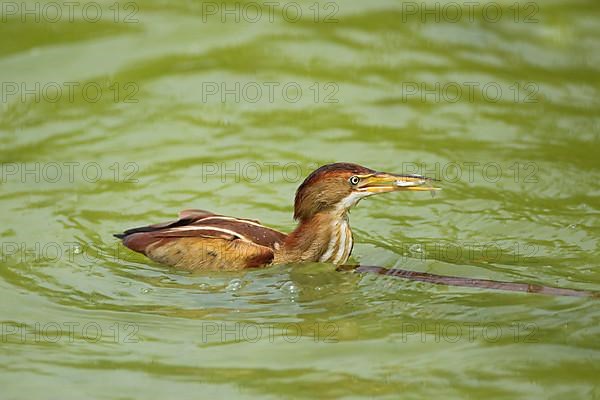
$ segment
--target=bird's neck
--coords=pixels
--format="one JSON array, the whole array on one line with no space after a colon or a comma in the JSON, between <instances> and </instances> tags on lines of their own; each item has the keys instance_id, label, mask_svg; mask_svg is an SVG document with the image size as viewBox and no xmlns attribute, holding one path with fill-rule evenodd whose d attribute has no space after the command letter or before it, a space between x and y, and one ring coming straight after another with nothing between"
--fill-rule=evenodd
<instances>
[{"instance_id":1,"label":"bird's neck","mask_svg":"<svg viewBox=\"0 0 600 400\"><path fill-rule=\"evenodd\" d=\"M335 210L316 213L309 218L300 221L295 230L288 235L280 251L276 256L276 260L284 263L295 262L328 262L336 264L342 264L347 261L351 253L353 245L353 239L346 210Z\"/></svg>"}]
</instances>

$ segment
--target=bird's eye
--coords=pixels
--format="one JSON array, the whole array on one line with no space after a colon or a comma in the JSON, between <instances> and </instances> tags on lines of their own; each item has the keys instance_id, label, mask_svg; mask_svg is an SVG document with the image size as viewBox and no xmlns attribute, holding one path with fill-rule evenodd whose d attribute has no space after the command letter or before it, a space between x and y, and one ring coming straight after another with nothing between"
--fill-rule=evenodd
<instances>
[{"instance_id":1,"label":"bird's eye","mask_svg":"<svg viewBox=\"0 0 600 400\"><path fill-rule=\"evenodd\" d=\"M353 176L349 178L349 181L351 185L356 185L360 182L360 178L356 176Z\"/></svg>"}]
</instances>

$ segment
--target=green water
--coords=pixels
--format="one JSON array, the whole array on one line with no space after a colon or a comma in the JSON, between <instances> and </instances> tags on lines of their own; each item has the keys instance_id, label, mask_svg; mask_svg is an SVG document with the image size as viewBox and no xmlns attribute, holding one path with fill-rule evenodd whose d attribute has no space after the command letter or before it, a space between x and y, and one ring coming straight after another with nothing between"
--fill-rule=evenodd
<instances>
[{"instance_id":1,"label":"green water","mask_svg":"<svg viewBox=\"0 0 600 400\"><path fill-rule=\"evenodd\" d=\"M38 2L40 21L4 4L0 32L2 99L0 114L0 240L2 247L0 277L0 386L3 399L36 398L152 399L157 398L310 398L507 399L524 398L591 399L600 398L600 304L598 300L438 286L399 279L335 272L331 265L287 265L246 272L191 275L164 268L121 248L111 235L126 228L172 219L181 208L200 208L230 215L255 218L284 231L292 230L292 195L304 176L320 164L346 160L389 172L420 172L440 178L443 191L433 198L427 193L396 193L365 200L352 213L355 262L443 274L599 290L600 155L600 8L595 0L480 4L457 20L456 10L428 3L434 14L424 13L420 2L362 1L281 3L257 15L256 3L236 3L146 0L142 3L102 3L102 18L94 23L94 10L75 3L72 22L66 5L58 21L54 10ZM503 16L494 23L497 7Z\"/></svg>"}]
</instances>

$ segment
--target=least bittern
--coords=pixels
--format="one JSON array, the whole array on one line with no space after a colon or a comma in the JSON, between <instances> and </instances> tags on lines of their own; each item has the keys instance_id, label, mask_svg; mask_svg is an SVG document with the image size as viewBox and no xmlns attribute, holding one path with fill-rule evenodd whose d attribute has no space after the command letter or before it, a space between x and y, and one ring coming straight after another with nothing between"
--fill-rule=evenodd
<instances>
[{"instance_id":1,"label":"least bittern","mask_svg":"<svg viewBox=\"0 0 600 400\"><path fill-rule=\"evenodd\" d=\"M187 270L234 270L259 267L275 264L309 262L322 262L340 265L347 261L353 249L353 238L348 219L348 211L362 199L375 194L398 191L423 191L436 190L429 185L432 179L419 175L401 175L375 171L352 163L335 163L320 167L309 175L300 186L295 194L294 217L298 222L296 229L289 234L261 225L259 221L225 216L201 210L186 210L180 213L178 220L129 230L115 236L122 239L125 246L148 257L156 262Z\"/></svg>"}]
</instances>

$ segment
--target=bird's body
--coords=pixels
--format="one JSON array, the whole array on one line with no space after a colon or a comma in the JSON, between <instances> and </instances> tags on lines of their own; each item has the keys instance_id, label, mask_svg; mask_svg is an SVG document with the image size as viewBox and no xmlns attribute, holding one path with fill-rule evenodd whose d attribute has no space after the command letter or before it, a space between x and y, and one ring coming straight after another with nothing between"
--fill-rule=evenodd
<instances>
[{"instance_id":1,"label":"bird's body","mask_svg":"<svg viewBox=\"0 0 600 400\"><path fill-rule=\"evenodd\" d=\"M225 216L201 210L188 210L181 212L178 220L129 230L115 236L122 238L125 246L148 257L156 262L187 270L238 270L276 264L307 262L326 262L339 265L347 261L353 249L353 236L349 225L348 210L364 197L374 194L398 190L432 190L423 186L431 179L415 175L396 175L378 172L355 164L337 163L324 166L311 173L297 191L293 217L299 221L297 228L289 234L264 226L259 221Z\"/></svg>"}]
</instances>

